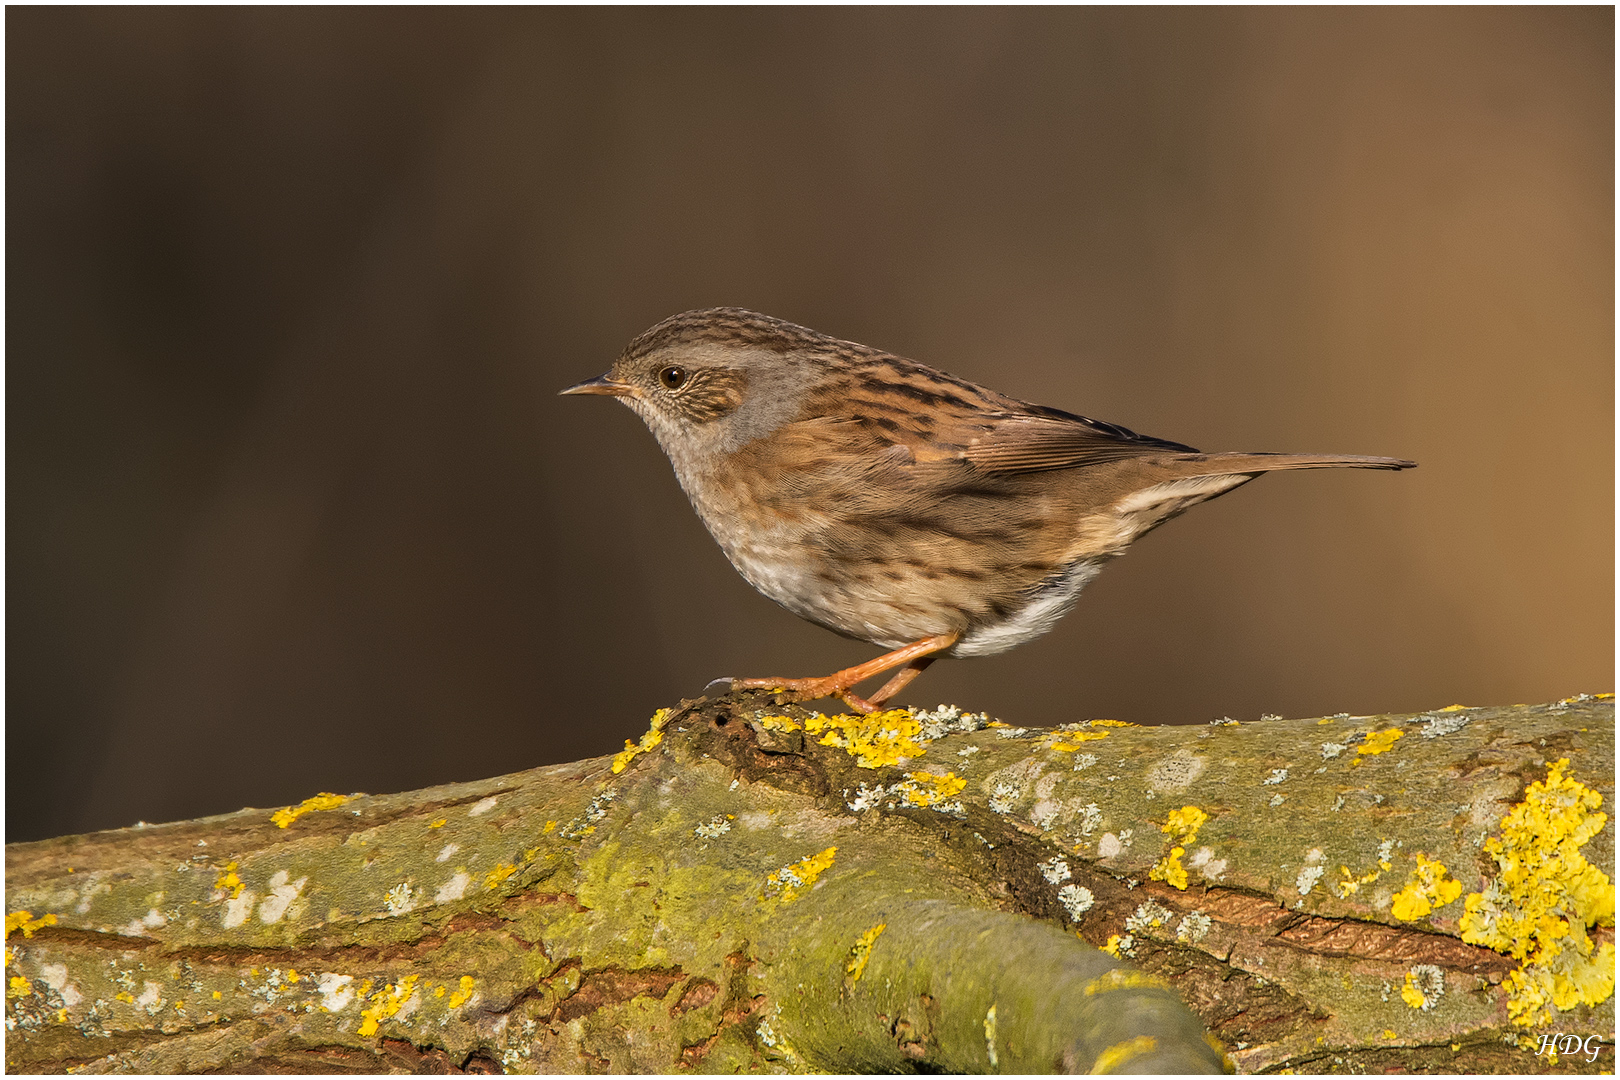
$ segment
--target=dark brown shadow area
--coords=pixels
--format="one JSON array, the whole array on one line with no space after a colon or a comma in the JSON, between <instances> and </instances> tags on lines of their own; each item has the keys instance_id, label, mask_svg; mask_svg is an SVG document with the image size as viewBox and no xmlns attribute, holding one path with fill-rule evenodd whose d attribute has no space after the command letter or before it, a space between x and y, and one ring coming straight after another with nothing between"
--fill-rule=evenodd
<instances>
[{"instance_id":1,"label":"dark brown shadow area","mask_svg":"<svg viewBox=\"0 0 1620 1080\"><path fill-rule=\"evenodd\" d=\"M901 701L950 702L1030 725L1106 716L1146 724L1533 702L1613 688L1613 13L1611 9L471 10L7 9L7 841L295 802L318 791L398 791L608 752L645 729L646 716L722 675L820 674L876 655L780 611L742 582L701 528L643 425L621 407L554 394L603 370L632 335L677 310L739 304L903 354L1018 396L1207 449L1383 454L1419 460L1415 473L1272 476L1166 526L1099 578L1056 632L999 658L939 662Z\"/></svg>"}]
</instances>

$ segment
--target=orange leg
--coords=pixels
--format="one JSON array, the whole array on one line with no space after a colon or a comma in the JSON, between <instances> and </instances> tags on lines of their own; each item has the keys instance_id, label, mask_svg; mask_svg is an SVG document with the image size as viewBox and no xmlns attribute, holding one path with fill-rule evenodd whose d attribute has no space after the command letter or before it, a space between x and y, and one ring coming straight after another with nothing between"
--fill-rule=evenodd
<instances>
[{"instance_id":1,"label":"orange leg","mask_svg":"<svg viewBox=\"0 0 1620 1080\"><path fill-rule=\"evenodd\" d=\"M932 655L952 646L961 635L953 633L926 638L892 651L867 662L820 678L781 679L732 679L732 689L759 688L788 690L802 700L812 700L823 697L838 697L858 712L871 713L911 681L937 657ZM902 667L868 700L850 692L855 684L896 667Z\"/></svg>"}]
</instances>

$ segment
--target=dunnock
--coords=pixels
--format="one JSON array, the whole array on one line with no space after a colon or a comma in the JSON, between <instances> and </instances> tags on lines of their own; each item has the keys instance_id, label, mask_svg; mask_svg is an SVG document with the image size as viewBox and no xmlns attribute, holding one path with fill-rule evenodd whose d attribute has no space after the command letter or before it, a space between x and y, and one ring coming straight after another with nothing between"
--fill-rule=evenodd
<instances>
[{"instance_id":1,"label":"dunnock","mask_svg":"<svg viewBox=\"0 0 1620 1080\"><path fill-rule=\"evenodd\" d=\"M1334 467L1405 469L1414 462L1378 456L1207 453L1070 413L1020 401L913 361L743 309L715 308L674 315L634 339L608 373L561 392L617 396L648 423L702 521L747 582L788 610L838 633L893 650L864 664L817 679L733 679L733 687L779 687L806 699L835 695L863 713L883 704L937 657L996 654L1046 632L1071 608L1084 585L1135 539L1188 508L1274 470ZM852 693L857 682L900 668L870 699Z\"/></svg>"}]
</instances>

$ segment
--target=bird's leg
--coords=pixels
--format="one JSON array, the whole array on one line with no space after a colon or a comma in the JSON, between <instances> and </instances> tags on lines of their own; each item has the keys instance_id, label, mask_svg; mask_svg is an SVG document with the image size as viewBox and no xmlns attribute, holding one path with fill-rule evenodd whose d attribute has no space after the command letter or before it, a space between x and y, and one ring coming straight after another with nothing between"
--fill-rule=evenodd
<instances>
[{"instance_id":1,"label":"bird's leg","mask_svg":"<svg viewBox=\"0 0 1620 1080\"><path fill-rule=\"evenodd\" d=\"M788 690L804 701L823 697L838 697L858 712L871 713L917 676L935 657L931 655L950 647L959 639L958 633L931 636L904 646L859 665L819 678L784 679L774 678L732 680L732 689L759 688ZM850 688L868 678L905 664L869 701L852 693Z\"/></svg>"},{"instance_id":2,"label":"bird's leg","mask_svg":"<svg viewBox=\"0 0 1620 1080\"><path fill-rule=\"evenodd\" d=\"M894 674L876 693L861 702L868 707L863 712L879 708L912 681L937 659L937 655L927 655L915 658L899 669ZM857 708L854 695L850 694L844 699Z\"/></svg>"}]
</instances>

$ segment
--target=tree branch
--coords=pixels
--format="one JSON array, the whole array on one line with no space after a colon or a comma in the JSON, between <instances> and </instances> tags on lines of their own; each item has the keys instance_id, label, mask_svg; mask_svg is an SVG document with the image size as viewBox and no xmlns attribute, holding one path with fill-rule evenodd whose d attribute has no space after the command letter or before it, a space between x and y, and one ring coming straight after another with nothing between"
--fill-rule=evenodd
<instances>
[{"instance_id":1,"label":"tree branch","mask_svg":"<svg viewBox=\"0 0 1620 1080\"><path fill-rule=\"evenodd\" d=\"M1613 700L1197 727L1136 728L1099 721L1028 732L947 711L826 718L760 691L664 710L633 752L391 796L319 797L275 814L259 811L7 846L7 1066L20 1071L990 1071L1212 1071L1229 1056L1240 1070L1613 1071L1613 827L1595 807L1613 795Z\"/></svg>"}]
</instances>

